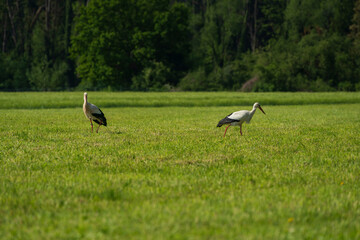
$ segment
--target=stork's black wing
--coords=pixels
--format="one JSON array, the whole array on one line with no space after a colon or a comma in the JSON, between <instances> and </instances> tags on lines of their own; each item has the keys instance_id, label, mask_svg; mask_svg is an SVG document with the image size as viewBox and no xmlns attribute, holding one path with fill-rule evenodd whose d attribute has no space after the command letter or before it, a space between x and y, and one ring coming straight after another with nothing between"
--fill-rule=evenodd
<instances>
[{"instance_id":1,"label":"stork's black wing","mask_svg":"<svg viewBox=\"0 0 360 240\"><path fill-rule=\"evenodd\" d=\"M107 121L104 114L103 113L99 108L100 113L92 113L92 115L97 119L94 119L94 123L95 122L102 125L107 126Z\"/></svg>"},{"instance_id":2,"label":"stork's black wing","mask_svg":"<svg viewBox=\"0 0 360 240\"><path fill-rule=\"evenodd\" d=\"M219 124L218 122L217 127L221 127L222 125L227 124L234 122L239 122L239 120L229 118L230 115L232 115L232 113L230 114L226 117L219 121Z\"/></svg>"}]
</instances>

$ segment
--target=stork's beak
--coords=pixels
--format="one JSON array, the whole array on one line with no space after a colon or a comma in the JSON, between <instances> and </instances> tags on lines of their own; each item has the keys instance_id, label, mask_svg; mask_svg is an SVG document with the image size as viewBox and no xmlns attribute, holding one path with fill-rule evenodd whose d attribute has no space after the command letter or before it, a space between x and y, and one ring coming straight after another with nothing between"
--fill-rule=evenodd
<instances>
[{"instance_id":1,"label":"stork's beak","mask_svg":"<svg viewBox=\"0 0 360 240\"><path fill-rule=\"evenodd\" d=\"M260 105L259 108L265 115L265 113L261 107Z\"/></svg>"}]
</instances>

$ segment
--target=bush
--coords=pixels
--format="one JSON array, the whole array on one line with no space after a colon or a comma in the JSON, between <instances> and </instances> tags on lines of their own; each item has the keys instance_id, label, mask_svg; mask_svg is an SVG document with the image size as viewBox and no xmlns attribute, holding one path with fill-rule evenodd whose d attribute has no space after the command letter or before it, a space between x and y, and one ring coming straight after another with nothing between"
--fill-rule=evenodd
<instances>
[{"instance_id":1,"label":"bush","mask_svg":"<svg viewBox=\"0 0 360 240\"><path fill-rule=\"evenodd\" d=\"M350 83L352 82L346 81L344 82L340 82L338 86L338 90L343 91L351 91L355 90L352 84Z\"/></svg>"},{"instance_id":2,"label":"bush","mask_svg":"<svg viewBox=\"0 0 360 240\"><path fill-rule=\"evenodd\" d=\"M68 66L66 62L56 62L53 67L45 58L43 61L35 63L27 74L31 85L34 90L48 91L49 90L62 90L68 87L68 80L67 76Z\"/></svg>"},{"instance_id":3,"label":"bush","mask_svg":"<svg viewBox=\"0 0 360 240\"><path fill-rule=\"evenodd\" d=\"M132 84L131 88L134 90L147 91L162 91L167 90L169 89L169 85L165 83L167 83L171 73L170 68L166 67L162 62L153 62L150 67L148 67L144 68L140 74L132 78Z\"/></svg>"},{"instance_id":4,"label":"bush","mask_svg":"<svg viewBox=\"0 0 360 240\"><path fill-rule=\"evenodd\" d=\"M10 55L9 56L1 55L0 58L0 70L1 74L0 79L0 89L5 90L26 90L30 87L28 79L26 73L28 66L27 60L24 56L20 57L14 57Z\"/></svg>"},{"instance_id":5,"label":"bush","mask_svg":"<svg viewBox=\"0 0 360 240\"><path fill-rule=\"evenodd\" d=\"M202 67L201 67L197 70L189 73L183 78L182 78L178 86L181 89L179 90L188 91L200 91L207 90L208 88L208 84L207 79L204 68Z\"/></svg>"}]
</instances>

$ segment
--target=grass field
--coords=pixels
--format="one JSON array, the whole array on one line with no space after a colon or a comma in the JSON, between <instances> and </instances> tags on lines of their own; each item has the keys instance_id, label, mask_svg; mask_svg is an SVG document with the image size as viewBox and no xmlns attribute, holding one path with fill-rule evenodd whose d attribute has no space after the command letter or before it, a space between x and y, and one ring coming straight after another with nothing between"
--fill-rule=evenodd
<instances>
[{"instance_id":1,"label":"grass field","mask_svg":"<svg viewBox=\"0 0 360 240\"><path fill-rule=\"evenodd\" d=\"M0 93L0 233L0 239L360 239L360 93L124 93L89 93L89 102L96 104L102 109L108 120L108 128L101 127L99 134L90 133L90 124L82 112L82 92L72 93ZM216 128L217 122L231 112L243 109L250 110L254 101L259 101L267 115L257 111L251 123L243 126L244 137L239 135L239 128L230 128L223 139L224 127Z\"/></svg>"}]
</instances>

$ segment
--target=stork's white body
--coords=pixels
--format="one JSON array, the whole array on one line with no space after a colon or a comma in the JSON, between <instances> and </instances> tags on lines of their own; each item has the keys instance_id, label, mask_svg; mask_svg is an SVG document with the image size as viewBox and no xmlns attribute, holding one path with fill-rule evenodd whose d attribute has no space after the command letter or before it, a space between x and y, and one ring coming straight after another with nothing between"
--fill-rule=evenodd
<instances>
[{"instance_id":1,"label":"stork's white body","mask_svg":"<svg viewBox=\"0 0 360 240\"><path fill-rule=\"evenodd\" d=\"M224 119L220 120L217 126L218 127L220 127L225 124L229 124L226 128L224 135L224 137L229 126L239 126L240 128L240 133L242 136L242 125L245 121L248 125L249 124L252 118L255 113L257 108L259 108L265 115L265 113L258 102L253 105L253 109L251 111L245 110L234 112L230 114L226 117Z\"/></svg>"},{"instance_id":2,"label":"stork's white body","mask_svg":"<svg viewBox=\"0 0 360 240\"><path fill-rule=\"evenodd\" d=\"M93 131L93 125L92 121L93 121L99 124L99 126L96 131L97 133L101 125L107 126L107 122L105 117L102 111L98 107L93 104L89 103L87 100L87 94L85 91L84 96L83 111L86 117L90 120L92 133Z\"/></svg>"},{"instance_id":3,"label":"stork's white body","mask_svg":"<svg viewBox=\"0 0 360 240\"><path fill-rule=\"evenodd\" d=\"M234 120L237 120L229 125L234 126L239 126L243 124L245 121L248 125L249 124L254 114L255 114L256 108L252 108L254 109L250 111L246 110L242 110L240 111L234 112L227 117Z\"/></svg>"},{"instance_id":4,"label":"stork's white body","mask_svg":"<svg viewBox=\"0 0 360 240\"><path fill-rule=\"evenodd\" d=\"M93 104L92 104L88 102L84 102L83 106L83 110L85 115L87 118L92 120L97 119L91 114L93 113L100 114L102 113L98 107Z\"/></svg>"}]
</instances>

